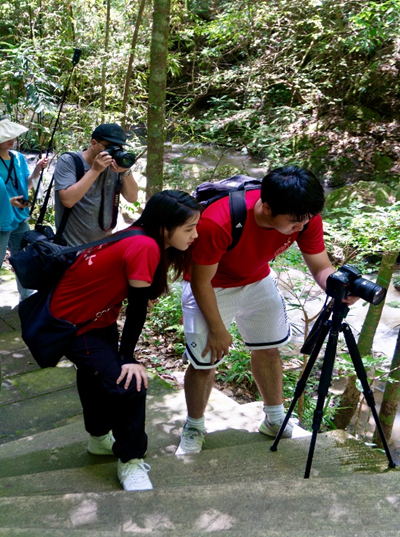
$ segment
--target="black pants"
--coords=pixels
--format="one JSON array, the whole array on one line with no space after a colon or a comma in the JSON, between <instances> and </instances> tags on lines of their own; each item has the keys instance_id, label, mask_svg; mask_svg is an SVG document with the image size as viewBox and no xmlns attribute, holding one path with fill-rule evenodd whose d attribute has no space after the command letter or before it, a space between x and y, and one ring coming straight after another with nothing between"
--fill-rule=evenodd
<instances>
[{"instance_id":1,"label":"black pants","mask_svg":"<svg viewBox=\"0 0 400 537\"><path fill-rule=\"evenodd\" d=\"M133 378L128 389L123 388L124 380L120 385L115 384L121 372L121 361L118 355L118 335L116 323L105 329L92 330L82 335L77 337L66 357L77 365L77 386L83 409L85 427L88 433L95 436L106 435L111 429L115 439L113 449L114 453L122 462L126 462L133 458L142 458L147 449L147 436L145 432L145 415L146 391L142 383L141 390L137 391L135 378Z\"/></svg>"}]
</instances>

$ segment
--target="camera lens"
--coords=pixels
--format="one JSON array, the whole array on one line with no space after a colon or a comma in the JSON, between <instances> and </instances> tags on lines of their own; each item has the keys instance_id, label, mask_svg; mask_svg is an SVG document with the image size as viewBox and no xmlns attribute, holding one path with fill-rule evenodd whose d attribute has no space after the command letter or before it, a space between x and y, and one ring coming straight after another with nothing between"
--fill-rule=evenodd
<instances>
[{"instance_id":1,"label":"camera lens","mask_svg":"<svg viewBox=\"0 0 400 537\"><path fill-rule=\"evenodd\" d=\"M349 288L352 294L361 298L374 305L378 305L382 302L386 295L386 289L365 279L360 277L361 278L357 278Z\"/></svg>"},{"instance_id":2,"label":"camera lens","mask_svg":"<svg viewBox=\"0 0 400 537\"><path fill-rule=\"evenodd\" d=\"M136 161L134 153L125 151L121 147L113 145L110 145L106 147L105 151L114 158L117 165L123 168L131 168Z\"/></svg>"},{"instance_id":3,"label":"camera lens","mask_svg":"<svg viewBox=\"0 0 400 537\"><path fill-rule=\"evenodd\" d=\"M118 165L122 167L123 168L128 168L132 167L135 162L135 155L132 153L122 151L118 151L115 155L115 159Z\"/></svg>"}]
</instances>

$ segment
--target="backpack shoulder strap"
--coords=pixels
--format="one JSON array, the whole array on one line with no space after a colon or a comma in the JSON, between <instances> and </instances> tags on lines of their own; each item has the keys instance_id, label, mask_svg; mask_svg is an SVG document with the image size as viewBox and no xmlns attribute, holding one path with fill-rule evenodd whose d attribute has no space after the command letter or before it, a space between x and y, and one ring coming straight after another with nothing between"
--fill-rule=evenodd
<instances>
[{"instance_id":1,"label":"backpack shoulder strap","mask_svg":"<svg viewBox=\"0 0 400 537\"><path fill-rule=\"evenodd\" d=\"M66 152L63 154L67 154L70 155L73 159L75 164L76 174L76 181L78 181L83 177L84 173L84 166L82 160L82 159L77 153L73 152Z\"/></svg>"},{"instance_id":2,"label":"backpack shoulder strap","mask_svg":"<svg viewBox=\"0 0 400 537\"><path fill-rule=\"evenodd\" d=\"M245 198L246 189L239 189L229 193L229 201L231 217L232 235L232 242L229 247L228 251L232 249L236 246L240 239L242 234L246 219L247 215L247 210Z\"/></svg>"},{"instance_id":3,"label":"backpack shoulder strap","mask_svg":"<svg viewBox=\"0 0 400 537\"><path fill-rule=\"evenodd\" d=\"M66 152L63 154L68 154L73 158L75 166L76 180L77 182L83 177L84 173L84 166L81 158L76 153L72 152ZM71 212L74 208L66 208L65 206L63 213L61 221L55 236L57 237L56 241L57 240L61 239L63 233ZM54 174L53 177L54 179Z\"/></svg>"},{"instance_id":4,"label":"backpack shoulder strap","mask_svg":"<svg viewBox=\"0 0 400 537\"><path fill-rule=\"evenodd\" d=\"M102 239L88 243L72 247L64 248L57 255L65 255L71 253L73 253L97 246L112 243L133 236L146 235L145 231L141 229L127 229L127 230L119 232Z\"/></svg>"}]
</instances>

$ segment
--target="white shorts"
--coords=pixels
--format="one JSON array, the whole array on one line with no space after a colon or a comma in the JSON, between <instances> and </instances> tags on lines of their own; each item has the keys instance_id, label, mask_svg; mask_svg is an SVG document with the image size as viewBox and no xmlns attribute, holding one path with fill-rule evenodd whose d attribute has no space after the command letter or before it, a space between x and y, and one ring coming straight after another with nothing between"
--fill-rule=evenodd
<instances>
[{"instance_id":1,"label":"white shorts","mask_svg":"<svg viewBox=\"0 0 400 537\"><path fill-rule=\"evenodd\" d=\"M283 346L289 342L291 335L291 331L284 300L278 289L275 275L272 271L269 276L262 280L245 286L230 288L214 288L220 314L224 324L227 330L234 319L248 350L252 350L276 348ZM206 345L208 334L208 325L197 304L193 295L190 283L184 281L182 293L182 306L186 347L185 354L195 369L213 369L225 359L211 364L211 352L204 357L200 356Z\"/></svg>"}]
</instances>

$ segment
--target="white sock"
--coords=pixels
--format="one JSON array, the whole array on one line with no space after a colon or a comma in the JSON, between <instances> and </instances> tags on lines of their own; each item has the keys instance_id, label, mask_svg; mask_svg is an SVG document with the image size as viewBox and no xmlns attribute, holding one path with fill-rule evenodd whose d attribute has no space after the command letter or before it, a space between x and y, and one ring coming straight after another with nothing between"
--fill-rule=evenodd
<instances>
[{"instance_id":1,"label":"white sock","mask_svg":"<svg viewBox=\"0 0 400 537\"><path fill-rule=\"evenodd\" d=\"M197 419L191 418L188 414L185 426L187 428L194 428L202 432L206 432L205 423L205 415L201 418Z\"/></svg>"},{"instance_id":2,"label":"white sock","mask_svg":"<svg viewBox=\"0 0 400 537\"><path fill-rule=\"evenodd\" d=\"M269 406L265 405L263 406L263 410L267 416L268 420L271 424L278 424L282 422L285 416L284 408L283 404L279 405Z\"/></svg>"}]
</instances>

